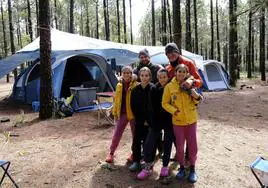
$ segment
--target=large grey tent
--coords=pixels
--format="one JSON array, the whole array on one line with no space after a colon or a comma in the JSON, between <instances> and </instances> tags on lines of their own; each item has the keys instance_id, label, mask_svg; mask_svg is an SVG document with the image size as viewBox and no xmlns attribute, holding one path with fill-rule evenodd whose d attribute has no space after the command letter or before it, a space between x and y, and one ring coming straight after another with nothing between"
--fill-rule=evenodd
<instances>
[{"instance_id":1,"label":"large grey tent","mask_svg":"<svg viewBox=\"0 0 268 188\"><path fill-rule=\"evenodd\" d=\"M53 94L55 98L65 97L70 94L69 88L75 86L79 86L86 83L87 84L97 85L99 91L114 91L117 81L117 80L111 69L110 62L114 58L117 65L125 65L135 63L138 59L138 52L146 47L149 50L151 55L155 55L157 63L163 61L167 57L161 52L164 52L164 47L153 47L123 44L100 40L63 32L53 29L51 30L52 52L53 87ZM39 100L40 81L39 42L39 38L38 38L20 50L15 54L0 61L0 78L2 77L24 62L29 61L33 62L30 67L29 67L20 74L14 84L12 96L15 100L28 103ZM192 59L201 59L203 57L183 50L183 55Z\"/></svg>"}]
</instances>

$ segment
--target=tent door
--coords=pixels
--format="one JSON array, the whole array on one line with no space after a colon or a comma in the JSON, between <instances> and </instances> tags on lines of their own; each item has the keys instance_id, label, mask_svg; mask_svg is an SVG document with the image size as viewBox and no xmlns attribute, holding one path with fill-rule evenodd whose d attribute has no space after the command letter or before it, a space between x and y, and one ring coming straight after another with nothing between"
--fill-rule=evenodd
<instances>
[{"instance_id":1,"label":"tent door","mask_svg":"<svg viewBox=\"0 0 268 188\"><path fill-rule=\"evenodd\" d=\"M209 65L205 65L205 69L207 76L207 83L209 90L221 90L228 89L228 88L224 80L224 76L221 72L221 71L217 65L213 64L207 64Z\"/></svg>"},{"instance_id":2,"label":"tent door","mask_svg":"<svg viewBox=\"0 0 268 188\"><path fill-rule=\"evenodd\" d=\"M40 91L40 64L36 64L29 72L25 82L26 101L26 102L30 104L34 101L39 101L40 99L39 95Z\"/></svg>"}]
</instances>

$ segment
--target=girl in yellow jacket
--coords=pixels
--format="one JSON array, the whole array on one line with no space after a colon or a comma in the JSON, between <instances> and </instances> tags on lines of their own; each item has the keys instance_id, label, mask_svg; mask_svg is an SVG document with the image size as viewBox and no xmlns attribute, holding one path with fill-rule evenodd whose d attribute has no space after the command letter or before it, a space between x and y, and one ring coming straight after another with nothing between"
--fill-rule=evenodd
<instances>
[{"instance_id":1,"label":"girl in yellow jacket","mask_svg":"<svg viewBox=\"0 0 268 188\"><path fill-rule=\"evenodd\" d=\"M133 138L134 130L134 118L130 105L131 92L133 88L137 85L137 81L136 80L133 75L132 77L132 68L128 66L126 66L122 68L122 78L117 85L116 88L113 106L113 113L114 117L118 120L113 134L112 142L110 146L110 151L106 159L107 164L108 163L112 163L114 160L114 155L115 151L118 146L121 139L123 133L128 123L130 124L132 134L132 138ZM132 160L132 153L128 159L128 160Z\"/></svg>"},{"instance_id":2,"label":"girl in yellow jacket","mask_svg":"<svg viewBox=\"0 0 268 188\"><path fill-rule=\"evenodd\" d=\"M188 179L191 183L195 183L197 180L197 175L195 169L195 164L197 157L197 141L196 137L197 117L198 119L197 110L197 105L201 97L196 91L195 89L191 89L191 94L185 91L181 86L181 85L189 75L188 67L183 64L177 65L175 76L167 86L165 87L162 100L162 105L165 110L172 114L173 129L176 140L176 149L177 159L180 165L180 169L176 176L176 178L180 180L184 179L185 175L184 162L184 154L185 140L189 151L190 171Z\"/></svg>"}]
</instances>

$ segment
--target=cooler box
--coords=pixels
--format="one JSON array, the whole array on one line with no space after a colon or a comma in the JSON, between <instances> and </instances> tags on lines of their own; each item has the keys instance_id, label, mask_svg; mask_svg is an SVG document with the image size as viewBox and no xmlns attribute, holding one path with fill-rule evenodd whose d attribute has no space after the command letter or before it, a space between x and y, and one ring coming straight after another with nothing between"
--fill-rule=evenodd
<instances>
[{"instance_id":1,"label":"cooler box","mask_svg":"<svg viewBox=\"0 0 268 188\"><path fill-rule=\"evenodd\" d=\"M92 105L93 101L97 99L96 98L97 87L86 88L80 87L71 87L70 90L72 95L73 93L74 97L73 99L77 106L73 107L74 109L86 107Z\"/></svg>"}]
</instances>

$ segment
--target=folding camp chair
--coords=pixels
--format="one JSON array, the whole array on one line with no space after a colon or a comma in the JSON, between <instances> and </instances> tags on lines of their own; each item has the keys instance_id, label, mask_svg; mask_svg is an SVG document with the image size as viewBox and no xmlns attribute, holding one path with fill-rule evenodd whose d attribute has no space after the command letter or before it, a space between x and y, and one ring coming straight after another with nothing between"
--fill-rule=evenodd
<instances>
[{"instance_id":1,"label":"folding camp chair","mask_svg":"<svg viewBox=\"0 0 268 188\"><path fill-rule=\"evenodd\" d=\"M97 93L97 98L96 103L98 107L98 125L101 125L101 120L100 122L101 116L101 114L105 116L104 117L111 125L115 125L115 121L110 116L113 106L113 105L112 101L111 101L114 94L113 92L103 92L101 93Z\"/></svg>"},{"instance_id":2,"label":"folding camp chair","mask_svg":"<svg viewBox=\"0 0 268 188\"><path fill-rule=\"evenodd\" d=\"M2 177L0 181L0 188L1 186L1 185L5 177L6 176L10 177L9 178L12 182L16 188L18 188L18 186L14 180L12 178L8 172L8 170L10 166L10 162L8 161L6 161L0 160L0 165L4 172Z\"/></svg>"},{"instance_id":3,"label":"folding camp chair","mask_svg":"<svg viewBox=\"0 0 268 188\"><path fill-rule=\"evenodd\" d=\"M263 188L268 188L268 160L264 160L264 158L260 157L258 157L250 166L252 172L255 177L261 186Z\"/></svg>"}]
</instances>

